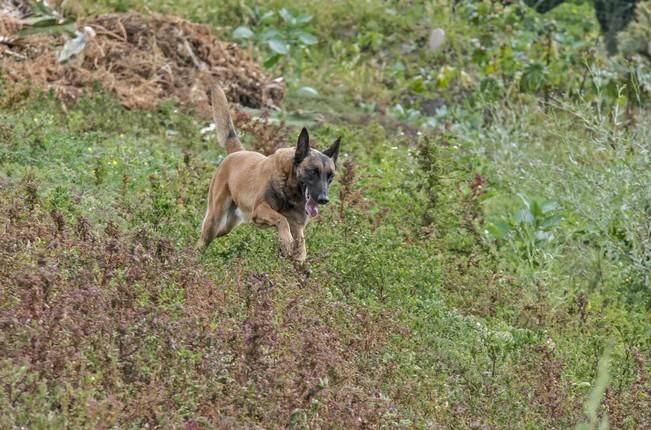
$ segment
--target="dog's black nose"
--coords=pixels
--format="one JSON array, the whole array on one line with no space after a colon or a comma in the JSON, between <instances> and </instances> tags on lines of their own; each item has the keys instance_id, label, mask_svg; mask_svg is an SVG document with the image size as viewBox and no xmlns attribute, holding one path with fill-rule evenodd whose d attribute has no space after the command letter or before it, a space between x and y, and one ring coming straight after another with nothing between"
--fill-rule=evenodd
<instances>
[{"instance_id":1,"label":"dog's black nose","mask_svg":"<svg viewBox=\"0 0 651 430\"><path fill-rule=\"evenodd\" d=\"M320 194L317 199L317 202L320 204L327 204L329 201L328 196L324 194Z\"/></svg>"}]
</instances>

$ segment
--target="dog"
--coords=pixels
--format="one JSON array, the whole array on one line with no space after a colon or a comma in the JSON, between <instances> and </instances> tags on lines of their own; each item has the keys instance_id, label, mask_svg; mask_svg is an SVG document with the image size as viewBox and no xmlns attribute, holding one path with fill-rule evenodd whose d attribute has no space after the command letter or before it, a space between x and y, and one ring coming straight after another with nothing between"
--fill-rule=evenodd
<instances>
[{"instance_id":1,"label":"dog","mask_svg":"<svg viewBox=\"0 0 651 430\"><path fill-rule=\"evenodd\" d=\"M319 215L319 206L329 203L328 190L334 178L341 139L337 139L329 148L322 152L310 147L308 131L303 127L295 148L281 148L269 157L257 152L245 150L236 133L229 111L229 106L222 88L213 85L211 97L213 115L218 141L229 153L215 171L210 184L207 201L207 210L201 226L201 236L197 243L199 249L205 248L216 238L227 234L241 223L252 223L261 227L275 227L278 231L281 254L303 263L307 254L305 245L304 230L310 219Z\"/></svg>"}]
</instances>

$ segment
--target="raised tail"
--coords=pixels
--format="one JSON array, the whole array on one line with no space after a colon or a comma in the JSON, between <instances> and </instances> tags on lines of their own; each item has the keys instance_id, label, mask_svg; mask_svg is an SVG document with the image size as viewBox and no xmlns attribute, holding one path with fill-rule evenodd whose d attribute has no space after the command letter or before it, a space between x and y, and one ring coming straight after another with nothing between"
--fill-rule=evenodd
<instances>
[{"instance_id":1,"label":"raised tail","mask_svg":"<svg viewBox=\"0 0 651 430\"><path fill-rule=\"evenodd\" d=\"M229 106L224 92L220 86L215 84L210 90L210 95L212 108L213 118L216 128L216 132L218 141L226 150L228 154L245 149L244 148L236 133L229 110Z\"/></svg>"}]
</instances>

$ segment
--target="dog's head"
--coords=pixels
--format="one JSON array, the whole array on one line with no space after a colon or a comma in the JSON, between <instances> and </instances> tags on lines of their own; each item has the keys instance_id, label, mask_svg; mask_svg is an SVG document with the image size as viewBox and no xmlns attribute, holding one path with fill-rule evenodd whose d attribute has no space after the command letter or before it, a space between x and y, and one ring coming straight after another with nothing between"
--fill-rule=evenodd
<instances>
[{"instance_id":1,"label":"dog's head","mask_svg":"<svg viewBox=\"0 0 651 430\"><path fill-rule=\"evenodd\" d=\"M318 208L319 204L327 204L329 200L328 195L328 189L335 175L336 161L338 156L340 144L340 139L337 139L330 148L322 152L310 148L309 141L309 136L307 131L304 127L299 136L294 158L294 168L300 189L305 199L305 211L308 216L313 217L318 216Z\"/></svg>"}]
</instances>

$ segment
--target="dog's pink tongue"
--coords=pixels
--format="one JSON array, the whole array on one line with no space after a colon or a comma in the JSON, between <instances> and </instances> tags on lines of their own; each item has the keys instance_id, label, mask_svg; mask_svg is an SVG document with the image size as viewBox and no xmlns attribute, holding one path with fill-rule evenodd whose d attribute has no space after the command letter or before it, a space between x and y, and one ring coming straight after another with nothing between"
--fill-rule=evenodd
<instances>
[{"instance_id":1,"label":"dog's pink tongue","mask_svg":"<svg viewBox=\"0 0 651 430\"><path fill-rule=\"evenodd\" d=\"M305 210L307 214L311 217L316 217L318 214L318 203L316 203L311 197L306 200L305 206Z\"/></svg>"}]
</instances>

